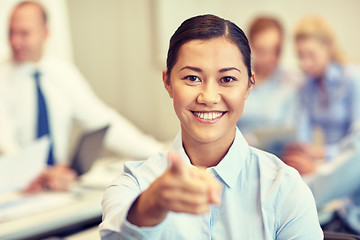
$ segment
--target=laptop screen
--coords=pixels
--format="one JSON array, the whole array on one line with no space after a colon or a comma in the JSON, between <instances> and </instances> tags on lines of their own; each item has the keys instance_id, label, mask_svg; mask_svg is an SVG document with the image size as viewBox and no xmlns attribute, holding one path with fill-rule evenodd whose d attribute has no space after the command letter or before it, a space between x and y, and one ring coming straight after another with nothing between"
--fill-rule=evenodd
<instances>
[{"instance_id":1,"label":"laptop screen","mask_svg":"<svg viewBox=\"0 0 360 240\"><path fill-rule=\"evenodd\" d=\"M103 146L104 138L108 128L110 127L108 125L104 127L95 131L89 132L84 134L81 138L78 145L71 163L71 168L77 172L79 176L89 171L92 165L97 158Z\"/></svg>"}]
</instances>

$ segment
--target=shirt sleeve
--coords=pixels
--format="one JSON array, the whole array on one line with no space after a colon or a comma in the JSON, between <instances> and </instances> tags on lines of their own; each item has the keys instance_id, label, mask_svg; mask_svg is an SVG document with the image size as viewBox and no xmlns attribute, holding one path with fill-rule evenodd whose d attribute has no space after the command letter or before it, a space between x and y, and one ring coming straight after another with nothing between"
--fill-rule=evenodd
<instances>
[{"instance_id":1,"label":"shirt sleeve","mask_svg":"<svg viewBox=\"0 0 360 240\"><path fill-rule=\"evenodd\" d=\"M122 155L137 159L145 159L154 154L164 149L164 145L155 140L154 138L141 132L137 127L113 109L108 106L99 98L98 98L89 85L77 69L73 67L72 72L73 80L72 78L71 88L72 94L70 94L74 99L74 115L76 120L86 129L90 130L102 127L110 123L110 127L106 135L105 142L106 147Z\"/></svg>"},{"instance_id":2,"label":"shirt sleeve","mask_svg":"<svg viewBox=\"0 0 360 240\"><path fill-rule=\"evenodd\" d=\"M130 168L125 167L124 174L121 176L106 190L102 204L103 210L103 220L99 227L100 231L101 239L104 240L120 239L129 240L135 239L142 240L153 240L160 239L166 220L159 224L153 227L139 227L127 221L127 215L131 206L141 193L141 190L138 182L129 169Z\"/></svg>"},{"instance_id":3,"label":"shirt sleeve","mask_svg":"<svg viewBox=\"0 0 360 240\"><path fill-rule=\"evenodd\" d=\"M276 231L276 240L306 240L310 239L315 240L323 240L323 233L320 227L314 199L310 190L302 180L299 174L293 169L289 169L292 171L287 171L283 179L283 183L278 193L278 197L276 203L276 219L279 219L278 225Z\"/></svg>"}]
</instances>

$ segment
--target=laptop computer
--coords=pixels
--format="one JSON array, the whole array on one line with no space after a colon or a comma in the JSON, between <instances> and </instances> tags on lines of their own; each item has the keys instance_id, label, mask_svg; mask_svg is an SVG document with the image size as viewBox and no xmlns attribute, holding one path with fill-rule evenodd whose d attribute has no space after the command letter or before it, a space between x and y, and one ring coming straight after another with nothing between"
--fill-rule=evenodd
<instances>
[{"instance_id":1,"label":"laptop computer","mask_svg":"<svg viewBox=\"0 0 360 240\"><path fill-rule=\"evenodd\" d=\"M77 172L79 176L89 171L92 165L97 158L103 146L104 138L107 131L109 127L109 125L97 130L85 133L80 139L78 146L76 149L74 156L71 162L71 168Z\"/></svg>"},{"instance_id":2,"label":"laptop computer","mask_svg":"<svg viewBox=\"0 0 360 240\"><path fill-rule=\"evenodd\" d=\"M294 128L290 127L274 126L269 127L259 128L253 131L258 143L257 147L263 150L274 154L279 157L283 155L285 147L290 144L296 142L296 131Z\"/></svg>"}]
</instances>

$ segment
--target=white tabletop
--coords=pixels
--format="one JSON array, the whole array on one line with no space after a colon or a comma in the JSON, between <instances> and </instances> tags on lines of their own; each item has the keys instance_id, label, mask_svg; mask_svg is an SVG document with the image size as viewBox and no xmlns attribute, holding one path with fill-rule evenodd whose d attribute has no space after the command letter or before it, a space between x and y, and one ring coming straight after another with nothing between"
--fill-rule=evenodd
<instances>
[{"instance_id":1,"label":"white tabletop","mask_svg":"<svg viewBox=\"0 0 360 240\"><path fill-rule=\"evenodd\" d=\"M29 238L51 232L60 229L87 222L91 220L98 219L102 216L101 205L101 201L103 194L103 190L87 190L84 191L70 203L61 207L48 210L44 212L40 212L3 222L0 223L0 239L18 239Z\"/></svg>"},{"instance_id":2,"label":"white tabletop","mask_svg":"<svg viewBox=\"0 0 360 240\"><path fill-rule=\"evenodd\" d=\"M39 236L43 236L76 225L86 224L90 221L94 222L100 220L102 215L101 202L106 186L122 171L123 161L116 161L112 158L107 160L97 161L91 171L83 177L81 183L71 191L75 192L74 199L62 206L49 209L45 211L40 211L35 213L27 214L21 217L17 217L6 221L0 222L0 240L26 239L33 239ZM99 237L96 228L88 232L79 233L80 239L83 234L90 234L95 238L87 238L90 239L99 239ZM77 234L73 235L76 239Z\"/></svg>"}]
</instances>

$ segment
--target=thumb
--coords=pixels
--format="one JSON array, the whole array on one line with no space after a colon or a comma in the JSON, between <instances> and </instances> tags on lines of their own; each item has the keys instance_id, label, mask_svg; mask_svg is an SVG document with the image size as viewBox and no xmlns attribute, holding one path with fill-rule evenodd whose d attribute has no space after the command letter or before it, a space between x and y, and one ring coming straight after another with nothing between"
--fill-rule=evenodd
<instances>
[{"instance_id":1,"label":"thumb","mask_svg":"<svg viewBox=\"0 0 360 240\"><path fill-rule=\"evenodd\" d=\"M185 176L186 174L186 168L179 153L174 151L171 151L168 153L169 169L173 174L176 174L180 176Z\"/></svg>"}]
</instances>

